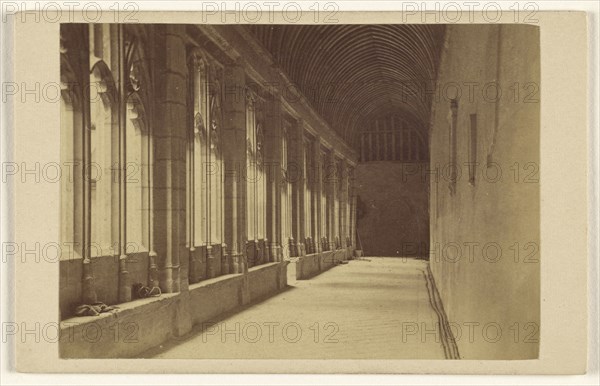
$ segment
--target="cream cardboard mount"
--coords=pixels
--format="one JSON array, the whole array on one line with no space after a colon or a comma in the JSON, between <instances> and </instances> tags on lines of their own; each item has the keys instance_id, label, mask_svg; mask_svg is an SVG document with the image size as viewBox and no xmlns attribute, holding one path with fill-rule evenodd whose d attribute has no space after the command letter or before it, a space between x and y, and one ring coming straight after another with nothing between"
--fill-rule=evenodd
<instances>
[{"instance_id":1,"label":"cream cardboard mount","mask_svg":"<svg viewBox=\"0 0 600 386\"><path fill-rule=\"evenodd\" d=\"M515 124L527 122L540 126L527 131L526 142L536 141L533 152L541 167L539 191L519 224L537 235L539 241L538 284L533 291L539 291L539 346L520 359L474 360L393 360L379 355L362 359L323 358L274 359L262 352L244 359L161 359L132 359L142 354L135 344L116 346L102 337L97 344L70 352L63 342L110 331L109 317L91 317L93 328L79 322L66 327L59 299L65 288L59 278L63 269L52 256L61 231L61 178L53 179L47 166L61 162L61 122L60 93L65 91L70 80L61 76L61 23L14 18L13 85L17 85L6 105L13 109L12 151L7 161L13 166L4 187L12 194L5 198L14 209L8 224L11 229L8 254L14 257L2 263L15 272L14 291L1 290L15 311L4 322L6 339L13 347L18 372L72 372L293 373L580 374L586 372L588 351L588 219L587 181L588 117L587 84L588 42L586 14L575 12L539 12L524 30L531 30L540 40L531 40L531 51L539 50L539 73L539 120L521 116L523 110L514 110ZM118 332L120 340L142 326L150 348L164 344L170 337L188 334L194 325L253 303L275 292L284 297L289 279L306 279L328 269L343 269L346 262L359 256L356 239L330 238L321 245L316 239L291 246L291 254L303 256L297 259L277 257L285 254L262 240L250 245L248 256L269 258L268 264L249 266L240 261L223 259L218 267L202 268L215 275L203 281L160 285L164 293L154 299L140 299L121 305L120 322L134 324ZM266 72L254 66L260 46L229 44L235 32L224 32L219 12L209 15L198 12L136 12L137 26L145 24L192 25L203 19L203 34L226 39L218 41L225 57L206 56L206 61L228 62L247 69L246 76L264 82L266 76L284 76L278 67ZM361 155L344 145L337 134L314 127L323 124L313 106L282 106L282 110L299 112L308 117L300 128L311 135L322 133L321 143L333 147L340 140L332 155L344 169L358 166ZM420 23L419 14L337 12L337 24L377 24ZM487 33L482 24L490 23L475 12L473 22L449 26L456 34ZM448 283L441 283L449 267L433 264L424 272L435 281L443 304ZM449 122L448 127L466 130L469 121L454 120L434 104L433 120ZM258 157L268 140L256 124L253 146L242 150ZM501 157L506 138L485 126L484 132L491 135L498 147L494 156ZM42 179L21 178L23 166L38 164ZM218 301L199 310L193 305L217 293L234 302ZM264 24L291 24L279 13L264 13ZM503 31L517 42L529 38L504 24ZM444 194L461 194L462 185L439 185ZM192 44L173 29L168 35L182 47ZM498 57L498 74L510 74L511 64ZM477 58L473 47L463 54L475 62L486 61L490 57ZM527 307L526 301L516 297L507 302L517 308ZM35 84L40 97L35 99L22 91ZM457 318L448 299L444 305L450 321ZM211 121L196 127L208 129L227 122ZM114 23L113 15L106 15L95 23ZM513 14L502 16L501 23L514 24ZM72 20L83 24L86 20L75 11ZM520 48L510 45L503 46L507 55ZM183 223L167 225L165 229L174 232ZM211 116L209 110L198 111L201 118ZM232 78L241 74L219 68ZM27 252L29 245L40 245L32 254ZM121 116L143 113L135 108ZM110 46L99 44L98 50L110 51ZM459 155L475 153L459 147ZM141 315L148 325L136 324ZM456 348L446 347L446 358ZM117 253L115 269L119 270L120 257ZM76 271L75 281L86 272ZM114 296L120 299L126 295L116 291ZM179 54L173 50L165 61ZM513 143L516 151L526 145ZM446 146L447 140L432 135ZM184 211L186 204L173 204ZM529 289L522 296L534 296ZM171 97L180 98L175 89ZM130 275L137 275L130 265ZM105 84L107 91L115 85ZM211 249L208 254L222 253Z\"/></svg>"}]
</instances>

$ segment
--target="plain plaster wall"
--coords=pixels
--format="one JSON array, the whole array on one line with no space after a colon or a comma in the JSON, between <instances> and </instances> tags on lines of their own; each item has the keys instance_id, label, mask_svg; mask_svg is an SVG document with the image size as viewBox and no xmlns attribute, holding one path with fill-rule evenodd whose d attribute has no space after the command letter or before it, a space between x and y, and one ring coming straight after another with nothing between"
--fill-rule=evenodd
<instances>
[{"instance_id":1,"label":"plain plaster wall","mask_svg":"<svg viewBox=\"0 0 600 386\"><path fill-rule=\"evenodd\" d=\"M540 115L539 89L540 71L539 29L533 26L519 25L454 25L448 27L438 78L436 98L433 103L430 133L430 166L440 168L439 179L430 179L431 268L447 314L456 336L461 357L467 359L522 359L537 358L540 321L540 205L539 201ZM443 172L450 159L449 131L451 119L450 99L456 96L456 89L463 93L458 99L456 135L457 141L456 162L460 170L453 195L450 191L450 181ZM475 183L470 185L467 166L470 143L471 114L476 114L477 125ZM494 84L503 94L497 99Z\"/></svg>"}]
</instances>

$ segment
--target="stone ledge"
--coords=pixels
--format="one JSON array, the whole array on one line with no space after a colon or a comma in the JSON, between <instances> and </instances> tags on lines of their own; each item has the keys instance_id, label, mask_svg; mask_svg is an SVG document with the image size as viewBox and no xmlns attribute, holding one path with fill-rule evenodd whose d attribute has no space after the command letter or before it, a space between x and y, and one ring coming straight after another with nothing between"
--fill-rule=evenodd
<instances>
[{"instance_id":1,"label":"stone ledge","mask_svg":"<svg viewBox=\"0 0 600 386\"><path fill-rule=\"evenodd\" d=\"M165 294L158 298L140 299L120 305L117 311L94 316L70 318L61 322L61 331L59 352L61 358L111 358L131 356L159 344L174 334L170 316L175 314L179 301L180 293L176 294Z\"/></svg>"},{"instance_id":2,"label":"stone ledge","mask_svg":"<svg viewBox=\"0 0 600 386\"><path fill-rule=\"evenodd\" d=\"M308 254L304 256L298 257L295 263L296 271L296 280L304 280L309 279L322 273L337 265L339 261L344 261L349 259L349 249L344 248L333 251L326 251L312 254Z\"/></svg>"},{"instance_id":3,"label":"stone ledge","mask_svg":"<svg viewBox=\"0 0 600 386\"><path fill-rule=\"evenodd\" d=\"M206 280L189 286L189 290L184 292L164 294L159 297L136 300L119 305L117 310L97 316L77 317L66 319L60 323L61 331L59 350L61 358L115 358L132 357L159 345L169 339L190 332L178 330L178 325L195 325L209 321L246 304L266 298L286 288L287 284L287 262L273 262L250 268L247 274L230 274Z\"/></svg>"},{"instance_id":4,"label":"stone ledge","mask_svg":"<svg viewBox=\"0 0 600 386\"><path fill-rule=\"evenodd\" d=\"M268 263L249 269L248 274L248 279L251 284L249 287L249 301L252 302L268 297L271 293L282 291L287 285L287 269L288 261L282 262L274 262Z\"/></svg>"},{"instance_id":5,"label":"stone ledge","mask_svg":"<svg viewBox=\"0 0 600 386\"><path fill-rule=\"evenodd\" d=\"M219 276L214 278L208 279L203 280L197 283L191 284L189 286L189 291L191 292L197 289L208 287L212 287L221 285L225 285L229 280L233 280L237 278L241 279L244 275L240 273L235 274L230 274Z\"/></svg>"},{"instance_id":6,"label":"stone ledge","mask_svg":"<svg viewBox=\"0 0 600 386\"><path fill-rule=\"evenodd\" d=\"M61 321L60 323L61 329L82 326L88 323L94 322L95 323L109 323L112 319L125 318L130 314L135 312L138 308L152 305L154 303L168 301L178 296L180 293L166 293L168 294L163 294L159 297L153 297L133 300L129 302L120 304L116 306L117 308L111 312L102 313L97 316L92 316L72 317Z\"/></svg>"}]
</instances>

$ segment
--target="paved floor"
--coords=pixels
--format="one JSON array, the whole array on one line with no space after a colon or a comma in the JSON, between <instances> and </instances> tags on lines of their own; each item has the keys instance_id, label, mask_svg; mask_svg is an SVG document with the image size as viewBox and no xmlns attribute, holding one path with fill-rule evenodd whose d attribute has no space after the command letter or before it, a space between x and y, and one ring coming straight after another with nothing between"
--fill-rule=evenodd
<instances>
[{"instance_id":1,"label":"paved floor","mask_svg":"<svg viewBox=\"0 0 600 386\"><path fill-rule=\"evenodd\" d=\"M438 317L430 303L429 294L424 273L427 262L419 260L394 258L366 258L335 267L309 280L289 282L289 289L271 298L238 311L211 325L200 326L187 336L167 343L148 352L143 356L159 358L274 359L445 359L438 324Z\"/></svg>"}]
</instances>

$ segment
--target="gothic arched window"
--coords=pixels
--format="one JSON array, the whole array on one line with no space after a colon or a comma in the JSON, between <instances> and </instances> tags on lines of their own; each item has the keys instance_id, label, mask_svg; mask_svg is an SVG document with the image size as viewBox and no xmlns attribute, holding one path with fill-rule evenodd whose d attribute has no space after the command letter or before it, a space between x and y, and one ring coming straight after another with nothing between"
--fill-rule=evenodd
<instances>
[{"instance_id":1,"label":"gothic arched window","mask_svg":"<svg viewBox=\"0 0 600 386\"><path fill-rule=\"evenodd\" d=\"M90 78L90 147L91 157L90 164L86 166L86 177L89 181L91 193L91 256L106 256L114 254L118 237L118 209L119 185L112 181L118 181L119 144L118 131L118 108L115 95L115 85L112 74L105 61L99 60L92 67Z\"/></svg>"}]
</instances>

